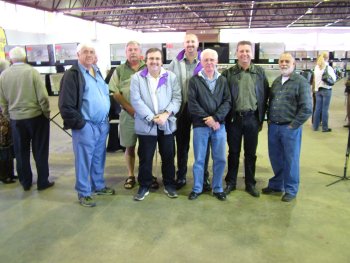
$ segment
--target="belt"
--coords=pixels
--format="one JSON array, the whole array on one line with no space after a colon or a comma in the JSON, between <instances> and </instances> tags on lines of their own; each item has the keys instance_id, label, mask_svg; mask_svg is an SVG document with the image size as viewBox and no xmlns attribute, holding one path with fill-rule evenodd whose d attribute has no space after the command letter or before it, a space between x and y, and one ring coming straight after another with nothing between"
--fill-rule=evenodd
<instances>
[{"instance_id":1,"label":"belt","mask_svg":"<svg viewBox=\"0 0 350 263\"><path fill-rule=\"evenodd\" d=\"M271 121L272 124L279 125L288 125L292 122L273 122Z\"/></svg>"},{"instance_id":2,"label":"belt","mask_svg":"<svg viewBox=\"0 0 350 263\"><path fill-rule=\"evenodd\" d=\"M332 88L329 88L319 87L319 90L332 90Z\"/></svg>"},{"instance_id":3,"label":"belt","mask_svg":"<svg viewBox=\"0 0 350 263\"><path fill-rule=\"evenodd\" d=\"M247 111L238 111L237 110L236 115L241 117L250 116L255 114L255 111L251 110Z\"/></svg>"}]
</instances>

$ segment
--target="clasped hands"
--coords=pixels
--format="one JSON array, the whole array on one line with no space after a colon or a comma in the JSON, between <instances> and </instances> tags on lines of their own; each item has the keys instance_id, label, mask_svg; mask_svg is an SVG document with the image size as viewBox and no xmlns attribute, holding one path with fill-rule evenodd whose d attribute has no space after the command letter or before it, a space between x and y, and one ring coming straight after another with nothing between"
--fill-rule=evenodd
<instances>
[{"instance_id":1,"label":"clasped hands","mask_svg":"<svg viewBox=\"0 0 350 263\"><path fill-rule=\"evenodd\" d=\"M207 126L211 128L215 131L219 129L220 129L220 123L215 121L213 117L212 116L208 116L208 117L203 118L204 121Z\"/></svg>"},{"instance_id":2,"label":"clasped hands","mask_svg":"<svg viewBox=\"0 0 350 263\"><path fill-rule=\"evenodd\" d=\"M153 119L153 120L157 125L161 125L161 126L165 124L170 114L169 113L165 111L166 112L164 112L160 114L155 115Z\"/></svg>"}]
</instances>

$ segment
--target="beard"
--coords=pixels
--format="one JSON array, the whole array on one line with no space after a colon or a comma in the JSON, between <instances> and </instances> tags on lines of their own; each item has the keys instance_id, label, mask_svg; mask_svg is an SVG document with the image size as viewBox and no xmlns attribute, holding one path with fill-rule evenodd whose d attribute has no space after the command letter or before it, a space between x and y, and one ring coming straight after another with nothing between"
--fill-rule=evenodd
<instances>
[{"instance_id":1,"label":"beard","mask_svg":"<svg viewBox=\"0 0 350 263\"><path fill-rule=\"evenodd\" d=\"M292 68L291 66L290 68L280 69L282 76L286 77L292 74L294 70L293 66Z\"/></svg>"}]
</instances>

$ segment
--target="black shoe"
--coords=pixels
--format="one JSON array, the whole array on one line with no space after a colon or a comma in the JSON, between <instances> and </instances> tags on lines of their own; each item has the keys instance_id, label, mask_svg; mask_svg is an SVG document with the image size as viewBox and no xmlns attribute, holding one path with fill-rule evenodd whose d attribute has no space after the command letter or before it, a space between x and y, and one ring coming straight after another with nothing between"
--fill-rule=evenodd
<instances>
[{"instance_id":1,"label":"black shoe","mask_svg":"<svg viewBox=\"0 0 350 263\"><path fill-rule=\"evenodd\" d=\"M49 182L45 185L40 187L38 185L37 189L38 191L42 191L53 186L54 186L55 182Z\"/></svg>"},{"instance_id":2,"label":"black shoe","mask_svg":"<svg viewBox=\"0 0 350 263\"><path fill-rule=\"evenodd\" d=\"M29 186L23 186L23 190L25 191L29 191L31 189L31 185Z\"/></svg>"},{"instance_id":3,"label":"black shoe","mask_svg":"<svg viewBox=\"0 0 350 263\"><path fill-rule=\"evenodd\" d=\"M262 189L262 193L266 195L275 195L273 194L278 195L283 193L281 192L283 191L274 189L267 187Z\"/></svg>"},{"instance_id":4,"label":"black shoe","mask_svg":"<svg viewBox=\"0 0 350 263\"><path fill-rule=\"evenodd\" d=\"M201 193L197 193L192 191L188 197L189 200L194 200L198 198L200 194Z\"/></svg>"},{"instance_id":5,"label":"black shoe","mask_svg":"<svg viewBox=\"0 0 350 263\"><path fill-rule=\"evenodd\" d=\"M143 187L141 185L137 193L134 197L135 202L136 201L140 201L144 200L144 199L149 193L149 188L147 187Z\"/></svg>"},{"instance_id":6,"label":"black shoe","mask_svg":"<svg viewBox=\"0 0 350 263\"><path fill-rule=\"evenodd\" d=\"M213 194L217 199L221 201L225 201L226 200L226 196L225 192L214 192Z\"/></svg>"},{"instance_id":7,"label":"black shoe","mask_svg":"<svg viewBox=\"0 0 350 263\"><path fill-rule=\"evenodd\" d=\"M176 190L178 190L182 188L182 187L186 185L186 179L177 179L176 182Z\"/></svg>"},{"instance_id":8,"label":"black shoe","mask_svg":"<svg viewBox=\"0 0 350 263\"><path fill-rule=\"evenodd\" d=\"M207 180L204 180L202 193L203 192L208 192L212 190L211 187L209 179L205 179Z\"/></svg>"},{"instance_id":9,"label":"black shoe","mask_svg":"<svg viewBox=\"0 0 350 263\"><path fill-rule=\"evenodd\" d=\"M0 181L4 184L11 184L16 182L16 180L15 179L11 177L6 177L8 178L2 179Z\"/></svg>"},{"instance_id":10,"label":"black shoe","mask_svg":"<svg viewBox=\"0 0 350 263\"><path fill-rule=\"evenodd\" d=\"M256 186L249 186L245 188L246 193L247 192L254 197L259 197L260 195L259 191L254 187Z\"/></svg>"},{"instance_id":11,"label":"black shoe","mask_svg":"<svg viewBox=\"0 0 350 263\"><path fill-rule=\"evenodd\" d=\"M329 128L325 130L322 130L322 132L331 132L332 130L333 129Z\"/></svg>"},{"instance_id":12,"label":"black shoe","mask_svg":"<svg viewBox=\"0 0 350 263\"><path fill-rule=\"evenodd\" d=\"M164 189L165 195L166 193L168 197L171 198L177 198L178 196L177 191L176 193L175 189L172 188L174 187L167 186L166 185Z\"/></svg>"},{"instance_id":13,"label":"black shoe","mask_svg":"<svg viewBox=\"0 0 350 263\"><path fill-rule=\"evenodd\" d=\"M350 126L349 124L347 124L342 126L345 128L349 128Z\"/></svg>"},{"instance_id":14,"label":"black shoe","mask_svg":"<svg viewBox=\"0 0 350 263\"><path fill-rule=\"evenodd\" d=\"M288 193L285 193L282 198L281 200L284 202L290 202L297 197Z\"/></svg>"},{"instance_id":15,"label":"black shoe","mask_svg":"<svg viewBox=\"0 0 350 263\"><path fill-rule=\"evenodd\" d=\"M235 191L236 190L236 186L235 185L227 184L225 189L224 190L224 191L226 195L230 194L231 191Z\"/></svg>"}]
</instances>

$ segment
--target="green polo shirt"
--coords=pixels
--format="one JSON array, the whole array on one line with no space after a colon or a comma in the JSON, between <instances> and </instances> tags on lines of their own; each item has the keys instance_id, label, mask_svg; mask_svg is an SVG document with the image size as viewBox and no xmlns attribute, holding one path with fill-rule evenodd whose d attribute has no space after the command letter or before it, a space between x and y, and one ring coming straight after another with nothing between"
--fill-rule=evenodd
<instances>
[{"instance_id":1,"label":"green polo shirt","mask_svg":"<svg viewBox=\"0 0 350 263\"><path fill-rule=\"evenodd\" d=\"M131 76L137 72L141 70L146 66L144 61L140 61L140 65L138 69L135 71L131 68L129 63L130 62L126 61L127 62L117 67L113 74L111 79L109 83L109 89L114 92L117 92L123 95L124 98L129 102L130 102L130 84Z\"/></svg>"}]
</instances>

